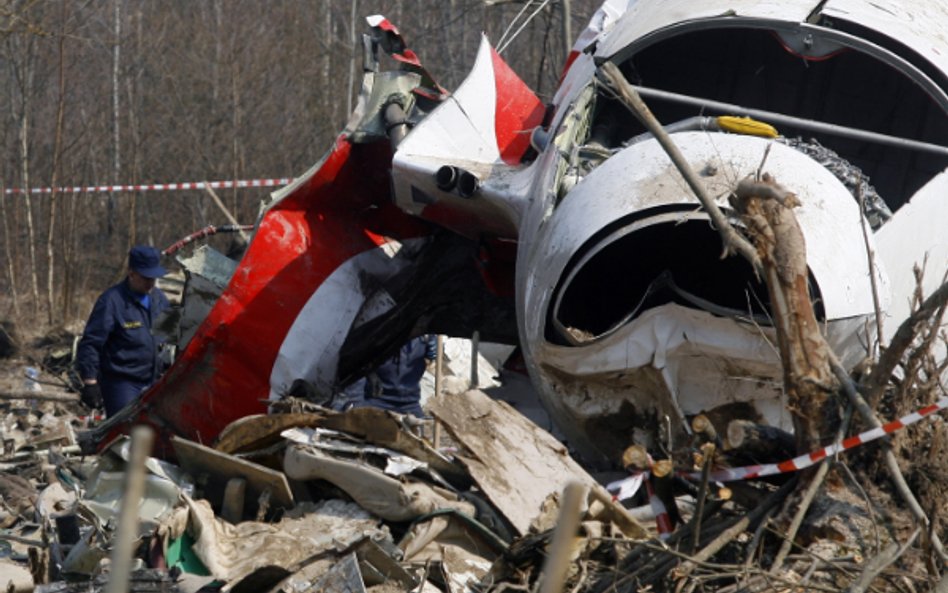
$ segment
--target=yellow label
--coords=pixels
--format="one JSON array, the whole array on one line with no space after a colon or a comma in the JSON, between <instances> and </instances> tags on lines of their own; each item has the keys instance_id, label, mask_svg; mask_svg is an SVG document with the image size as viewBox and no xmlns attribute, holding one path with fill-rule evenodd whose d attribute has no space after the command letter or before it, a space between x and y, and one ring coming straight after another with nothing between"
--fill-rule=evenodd
<instances>
[{"instance_id":1,"label":"yellow label","mask_svg":"<svg viewBox=\"0 0 948 593\"><path fill-rule=\"evenodd\" d=\"M717 121L718 125L725 131L742 134L758 136L770 138L775 138L779 135L776 129L769 124L752 119L748 117L724 116L718 116Z\"/></svg>"},{"instance_id":2,"label":"yellow label","mask_svg":"<svg viewBox=\"0 0 948 593\"><path fill-rule=\"evenodd\" d=\"M122 327L125 329L134 329L139 328L143 326L143 323L140 321L131 321L123 323Z\"/></svg>"}]
</instances>

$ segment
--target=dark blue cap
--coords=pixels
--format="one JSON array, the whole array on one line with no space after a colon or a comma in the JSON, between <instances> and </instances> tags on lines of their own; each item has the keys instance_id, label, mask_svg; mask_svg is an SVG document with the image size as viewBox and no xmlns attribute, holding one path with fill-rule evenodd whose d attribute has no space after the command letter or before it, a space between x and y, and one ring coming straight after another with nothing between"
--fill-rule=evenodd
<instances>
[{"instance_id":1,"label":"dark blue cap","mask_svg":"<svg viewBox=\"0 0 948 593\"><path fill-rule=\"evenodd\" d=\"M129 253L129 268L144 277L149 278L156 278L164 276L167 272L160 264L160 254L158 250L152 246L140 245L132 248Z\"/></svg>"}]
</instances>

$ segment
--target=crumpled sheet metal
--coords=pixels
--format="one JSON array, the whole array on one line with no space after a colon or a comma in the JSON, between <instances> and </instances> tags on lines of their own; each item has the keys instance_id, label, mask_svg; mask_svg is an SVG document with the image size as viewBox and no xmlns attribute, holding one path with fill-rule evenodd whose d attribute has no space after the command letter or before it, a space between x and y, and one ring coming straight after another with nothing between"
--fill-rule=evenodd
<instances>
[{"instance_id":1,"label":"crumpled sheet metal","mask_svg":"<svg viewBox=\"0 0 948 593\"><path fill-rule=\"evenodd\" d=\"M444 576L450 592L455 593L465 593L469 591L477 591L472 587L479 583L490 571L492 563L484 558L472 554L457 546L446 546L443 551L441 565Z\"/></svg>"},{"instance_id":2,"label":"crumpled sheet metal","mask_svg":"<svg viewBox=\"0 0 948 593\"><path fill-rule=\"evenodd\" d=\"M592 488L596 484L594 479L574 461L570 458L565 446L506 404L492 399L481 391L471 390L461 396L442 398L431 403L429 409L458 443L470 453L460 453L455 457L466 468L481 490L521 535L527 533L531 522L539 512L544 502L551 493L560 492L571 479Z\"/></svg>"},{"instance_id":3,"label":"crumpled sheet metal","mask_svg":"<svg viewBox=\"0 0 948 593\"><path fill-rule=\"evenodd\" d=\"M457 486L463 488L471 483L470 477L461 465L456 463L432 447L430 443L406 429L398 414L373 407L363 407L350 409L344 413L328 417L320 424L324 428L330 428L363 438L370 443L397 451L421 461Z\"/></svg>"},{"instance_id":4,"label":"crumpled sheet metal","mask_svg":"<svg viewBox=\"0 0 948 593\"><path fill-rule=\"evenodd\" d=\"M79 541L70 548L61 568L62 574L83 575L91 576L98 573L100 564L102 560L109 557L109 553L105 548L96 530L89 530Z\"/></svg>"},{"instance_id":5,"label":"crumpled sheet metal","mask_svg":"<svg viewBox=\"0 0 948 593\"><path fill-rule=\"evenodd\" d=\"M331 452L363 454L370 453L385 457L386 461L385 473L394 477L409 474L417 470L429 470L427 464L412 457L400 454L396 451L382 447L350 442L346 434L321 428L312 429L300 428L284 430L281 435L288 440L304 445L308 445Z\"/></svg>"},{"instance_id":6,"label":"crumpled sheet metal","mask_svg":"<svg viewBox=\"0 0 948 593\"><path fill-rule=\"evenodd\" d=\"M160 529L160 533L170 538L180 537L186 529L194 539L193 551L215 578L230 583L237 581L261 568L270 566L288 569L303 560L322 552L343 548L365 537L390 538L386 527L377 527L377 520L354 504L338 500L330 500L315 505L299 504L277 524L260 523L249 521L233 525L217 517L207 501L186 498L186 505L178 509Z\"/></svg>"},{"instance_id":7,"label":"crumpled sheet metal","mask_svg":"<svg viewBox=\"0 0 948 593\"><path fill-rule=\"evenodd\" d=\"M87 483L87 491L79 504L96 516L100 525L105 525L111 520L117 520L121 502L125 494L126 476L124 472L108 471L98 471ZM148 473L144 481L144 491L138 511L139 525L139 535L145 535L153 531L159 523L160 518L169 513L177 504L180 494L178 486L169 480Z\"/></svg>"},{"instance_id":8,"label":"crumpled sheet metal","mask_svg":"<svg viewBox=\"0 0 948 593\"><path fill-rule=\"evenodd\" d=\"M398 545L405 552L405 561L415 564L426 564L440 561L445 580L449 583L450 591L469 591L471 585L479 581L490 572L491 567L498 556L498 552L467 525L452 515L442 515L423 522L416 523Z\"/></svg>"},{"instance_id":9,"label":"crumpled sheet metal","mask_svg":"<svg viewBox=\"0 0 948 593\"><path fill-rule=\"evenodd\" d=\"M453 508L474 516L474 509L471 504L458 500L449 491L419 483L404 483L369 465L354 461L346 461L332 457L313 447L295 444L288 447L284 457L284 471L290 478L302 481L320 479L329 481L344 491L363 508L387 521L409 521L438 509Z\"/></svg>"},{"instance_id":10,"label":"crumpled sheet metal","mask_svg":"<svg viewBox=\"0 0 948 593\"><path fill-rule=\"evenodd\" d=\"M349 553L342 560L335 563L313 586L312 590L324 593L367 593L355 554Z\"/></svg>"},{"instance_id":11,"label":"crumpled sheet metal","mask_svg":"<svg viewBox=\"0 0 948 593\"><path fill-rule=\"evenodd\" d=\"M93 514L102 526L117 517L125 489L125 463L129 459L130 440L127 436L115 442L109 449L108 453L101 455L85 484L85 491L79 504ZM144 491L139 507L139 535L145 535L153 531L160 522L162 517L169 513L179 503L180 491L178 484L183 480L183 472L172 464L150 457L144 462L148 472L145 477Z\"/></svg>"}]
</instances>

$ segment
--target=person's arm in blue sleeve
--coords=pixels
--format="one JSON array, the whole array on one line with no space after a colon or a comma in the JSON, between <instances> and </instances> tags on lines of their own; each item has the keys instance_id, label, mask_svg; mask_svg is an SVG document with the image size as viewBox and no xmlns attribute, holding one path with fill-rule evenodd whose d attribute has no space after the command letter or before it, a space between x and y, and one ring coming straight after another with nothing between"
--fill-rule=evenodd
<instances>
[{"instance_id":1,"label":"person's arm in blue sleeve","mask_svg":"<svg viewBox=\"0 0 948 593\"><path fill-rule=\"evenodd\" d=\"M425 358L430 361L436 360L437 356L437 336L434 334L427 334L425 337Z\"/></svg>"},{"instance_id":2,"label":"person's arm in blue sleeve","mask_svg":"<svg viewBox=\"0 0 948 593\"><path fill-rule=\"evenodd\" d=\"M170 308L170 302L166 295L160 289L156 289L154 292L157 298L157 304L156 313L159 313Z\"/></svg>"},{"instance_id":3,"label":"person's arm in blue sleeve","mask_svg":"<svg viewBox=\"0 0 948 593\"><path fill-rule=\"evenodd\" d=\"M114 327L114 316L111 311L110 300L104 294L96 302L84 329L83 335L78 345L76 359L76 367L82 380L96 380L99 374L101 354L103 347Z\"/></svg>"}]
</instances>

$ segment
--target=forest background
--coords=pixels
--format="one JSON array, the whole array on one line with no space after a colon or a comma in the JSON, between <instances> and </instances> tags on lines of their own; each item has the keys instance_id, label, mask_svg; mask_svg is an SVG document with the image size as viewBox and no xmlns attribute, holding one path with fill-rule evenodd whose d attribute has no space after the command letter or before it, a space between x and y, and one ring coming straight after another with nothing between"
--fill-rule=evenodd
<instances>
[{"instance_id":1,"label":"forest background","mask_svg":"<svg viewBox=\"0 0 948 593\"><path fill-rule=\"evenodd\" d=\"M362 72L362 39L368 15L383 14L393 22L435 78L449 91L457 87L472 67L482 31L542 101L551 99L570 44L601 2L593 0L0 0L0 114L0 267L0 317L32 332L85 319L97 294L124 275L128 247L144 242L162 248L209 224L229 223L206 190L24 194L18 188L120 185L296 177L322 157L345 124L357 98ZM218 195L241 224L252 224L269 189L216 190Z\"/></svg>"}]
</instances>

